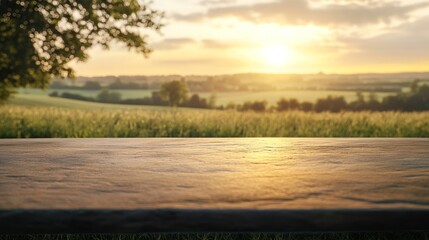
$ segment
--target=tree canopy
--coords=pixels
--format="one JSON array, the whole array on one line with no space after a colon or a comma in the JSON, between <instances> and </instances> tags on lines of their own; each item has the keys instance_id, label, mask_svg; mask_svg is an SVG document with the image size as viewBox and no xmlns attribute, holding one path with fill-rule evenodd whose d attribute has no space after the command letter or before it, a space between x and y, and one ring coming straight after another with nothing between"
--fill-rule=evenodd
<instances>
[{"instance_id":1,"label":"tree canopy","mask_svg":"<svg viewBox=\"0 0 429 240\"><path fill-rule=\"evenodd\" d=\"M150 52L143 30L148 29L158 31L162 26L162 13L153 9L147 4L142 4L137 0L0 0L0 100L8 97L14 88L30 86L43 88L47 86L53 76L64 77L74 77L74 70L67 64L74 60L83 61L88 58L88 49L97 44L107 49L113 40L123 43L129 48L147 56Z\"/></svg>"},{"instance_id":2,"label":"tree canopy","mask_svg":"<svg viewBox=\"0 0 429 240\"><path fill-rule=\"evenodd\" d=\"M177 106L188 99L188 88L186 84L183 80L181 81L175 80L177 81L166 82L161 85L160 94L163 99L169 102L170 106Z\"/></svg>"}]
</instances>

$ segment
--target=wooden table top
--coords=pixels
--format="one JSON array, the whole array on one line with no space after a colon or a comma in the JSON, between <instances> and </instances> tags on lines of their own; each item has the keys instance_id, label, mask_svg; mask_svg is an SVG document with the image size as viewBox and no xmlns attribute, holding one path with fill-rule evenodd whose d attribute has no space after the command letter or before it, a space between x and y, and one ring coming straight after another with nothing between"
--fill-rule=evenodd
<instances>
[{"instance_id":1,"label":"wooden table top","mask_svg":"<svg viewBox=\"0 0 429 240\"><path fill-rule=\"evenodd\" d=\"M91 232L105 229L107 222L102 227L100 219L110 221L112 232L161 231L188 231L211 230L215 231L300 230L348 230L354 226L355 230L371 228L388 229L409 224L408 228L429 228L429 139L335 138L150 138L142 139L0 139L0 232L13 232L18 220L29 224L27 232L72 231L66 221L86 221L88 225L80 225L80 231ZM40 225L34 223L38 217ZM375 224L381 221L386 225ZM54 228L55 220L59 225Z\"/></svg>"}]
</instances>

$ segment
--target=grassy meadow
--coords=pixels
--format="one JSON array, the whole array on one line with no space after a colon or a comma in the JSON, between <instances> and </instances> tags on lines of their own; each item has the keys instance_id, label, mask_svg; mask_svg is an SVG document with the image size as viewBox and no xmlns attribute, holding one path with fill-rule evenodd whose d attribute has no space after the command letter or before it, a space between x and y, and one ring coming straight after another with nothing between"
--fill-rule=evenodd
<instances>
[{"instance_id":1,"label":"grassy meadow","mask_svg":"<svg viewBox=\"0 0 429 240\"><path fill-rule=\"evenodd\" d=\"M29 94L16 94L7 104L0 105L0 138L83 137L228 137L429 137L429 112L410 113L390 112L360 112L322 113L293 111L285 112L268 112L264 113L227 111L181 108L109 104L90 102L59 98L53 98L45 95Z\"/></svg>"},{"instance_id":2,"label":"grassy meadow","mask_svg":"<svg viewBox=\"0 0 429 240\"><path fill-rule=\"evenodd\" d=\"M55 98L44 95L30 94L18 94L13 96L9 101L8 99L7 105L26 106L52 107L67 108L85 110L98 110L102 109L109 110L132 109L141 109L164 110L169 110L169 108L153 106L124 105L120 104L112 104L92 102L83 101L61 98Z\"/></svg>"},{"instance_id":3,"label":"grassy meadow","mask_svg":"<svg viewBox=\"0 0 429 240\"><path fill-rule=\"evenodd\" d=\"M288 98L286 99L294 98L303 101L315 102L318 98L325 98L329 96L343 96L347 102L356 100L356 91L338 91L316 90L280 90L278 91L245 91L223 92L214 93L216 97L216 105L226 105L230 103L241 104L247 101L256 101L254 100L263 101L261 100L267 101L268 105L276 105L277 101L282 98ZM87 97L96 97L100 92L100 90L90 90L68 89L61 90L53 89L46 90L34 89L19 89L19 97L24 98L22 97L46 96L54 92L62 93L65 92L81 95ZM143 90L112 90L110 91L120 93L123 99L128 99L150 97L153 90ZM195 93L204 98L209 98L213 93L209 92L191 92L191 95ZM379 99L380 99L394 93L380 92L374 92ZM363 92L364 96L368 96L370 92Z\"/></svg>"},{"instance_id":4,"label":"grassy meadow","mask_svg":"<svg viewBox=\"0 0 429 240\"><path fill-rule=\"evenodd\" d=\"M308 113L298 111L265 113L207 110L199 110L159 108L115 109L104 108L90 110L54 107L8 105L0 106L0 134L1 138L83 137L429 137L429 112L412 113L380 112Z\"/></svg>"}]
</instances>

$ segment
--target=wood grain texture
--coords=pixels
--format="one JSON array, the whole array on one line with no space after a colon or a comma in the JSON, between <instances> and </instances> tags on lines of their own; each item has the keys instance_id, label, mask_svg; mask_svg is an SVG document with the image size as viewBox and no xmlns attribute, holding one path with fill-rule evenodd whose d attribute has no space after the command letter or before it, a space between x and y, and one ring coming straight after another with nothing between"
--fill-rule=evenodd
<instances>
[{"instance_id":1,"label":"wood grain texture","mask_svg":"<svg viewBox=\"0 0 429 240\"><path fill-rule=\"evenodd\" d=\"M290 230L356 230L373 228L388 229L409 226L405 228L429 229L429 215L429 139L354 139L308 138L179 139L0 139L0 227L3 233L18 226L17 220L26 222L30 226L38 226L33 221L43 222L47 232L60 229L64 232L71 231L69 223L77 220L95 225L86 232L98 231L104 229L115 232L158 231L188 231L211 230L215 231ZM106 219L96 224L90 219ZM54 222L63 226L54 228ZM161 217L153 219L153 213Z\"/></svg>"}]
</instances>

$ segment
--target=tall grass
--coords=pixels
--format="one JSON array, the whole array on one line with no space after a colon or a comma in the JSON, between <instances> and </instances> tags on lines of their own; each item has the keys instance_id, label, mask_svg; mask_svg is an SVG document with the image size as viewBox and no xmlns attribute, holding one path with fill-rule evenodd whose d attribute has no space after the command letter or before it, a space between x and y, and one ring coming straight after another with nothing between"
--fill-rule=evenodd
<instances>
[{"instance_id":1,"label":"tall grass","mask_svg":"<svg viewBox=\"0 0 429 240\"><path fill-rule=\"evenodd\" d=\"M66 137L204 137L429 137L429 112L415 113L379 112L310 113L298 112L272 113L263 113L224 111L199 111L175 110L167 111L145 110L78 110L59 108L37 107L29 107L6 105L0 107L0 138Z\"/></svg>"}]
</instances>

